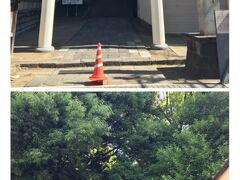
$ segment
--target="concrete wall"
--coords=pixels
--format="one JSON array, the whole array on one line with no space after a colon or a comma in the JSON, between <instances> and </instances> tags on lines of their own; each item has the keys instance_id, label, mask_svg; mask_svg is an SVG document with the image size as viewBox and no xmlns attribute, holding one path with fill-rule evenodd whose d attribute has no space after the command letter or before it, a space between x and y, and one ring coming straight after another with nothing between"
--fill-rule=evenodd
<instances>
[{"instance_id":1,"label":"concrete wall","mask_svg":"<svg viewBox=\"0 0 240 180\"><path fill-rule=\"evenodd\" d=\"M179 33L194 32L198 31L198 19L196 5L196 1L192 0L165 0L163 1L164 5L165 23L166 33ZM151 10L150 1L152 0L138 0L138 17L148 23L151 24Z\"/></svg>"},{"instance_id":2,"label":"concrete wall","mask_svg":"<svg viewBox=\"0 0 240 180\"><path fill-rule=\"evenodd\" d=\"M226 10L224 9L229 9L229 0L220 0L220 5L221 9Z\"/></svg>"},{"instance_id":3,"label":"concrete wall","mask_svg":"<svg viewBox=\"0 0 240 180\"><path fill-rule=\"evenodd\" d=\"M165 24L166 32L171 33L181 33L194 32L198 32L199 30L198 25L198 21L197 4L196 0L164 0L164 4Z\"/></svg>"},{"instance_id":4,"label":"concrete wall","mask_svg":"<svg viewBox=\"0 0 240 180\"><path fill-rule=\"evenodd\" d=\"M138 0L138 17L148 23L151 24L151 5L150 1L152 0Z\"/></svg>"}]
</instances>

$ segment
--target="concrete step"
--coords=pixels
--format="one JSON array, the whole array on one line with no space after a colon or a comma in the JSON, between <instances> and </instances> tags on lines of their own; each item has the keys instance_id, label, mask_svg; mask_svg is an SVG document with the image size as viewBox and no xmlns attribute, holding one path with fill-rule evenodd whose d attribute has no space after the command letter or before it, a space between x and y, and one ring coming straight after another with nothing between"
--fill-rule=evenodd
<instances>
[{"instance_id":1,"label":"concrete step","mask_svg":"<svg viewBox=\"0 0 240 180\"><path fill-rule=\"evenodd\" d=\"M184 65L186 61L186 57L171 57L167 59L163 59L143 58L137 58L139 59L134 58L130 58L112 59L105 59L103 63L105 67L106 66L137 66L158 65ZM92 60L94 59L82 59L82 60L62 61L60 60L40 62L18 62L14 64L17 66L27 68L60 68L81 67L92 67L95 65L95 61Z\"/></svg>"}]
</instances>

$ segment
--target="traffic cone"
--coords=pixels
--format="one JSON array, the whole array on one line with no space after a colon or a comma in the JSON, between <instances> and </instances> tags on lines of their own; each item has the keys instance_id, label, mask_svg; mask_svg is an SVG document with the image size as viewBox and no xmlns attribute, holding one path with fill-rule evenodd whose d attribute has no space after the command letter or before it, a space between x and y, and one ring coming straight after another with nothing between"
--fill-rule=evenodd
<instances>
[{"instance_id":1,"label":"traffic cone","mask_svg":"<svg viewBox=\"0 0 240 180\"><path fill-rule=\"evenodd\" d=\"M104 73L102 58L102 56L101 43L98 43L98 48L97 50L96 59L94 71L92 76L90 76L90 80L99 82L99 84L103 84L103 81L108 79L108 78Z\"/></svg>"}]
</instances>

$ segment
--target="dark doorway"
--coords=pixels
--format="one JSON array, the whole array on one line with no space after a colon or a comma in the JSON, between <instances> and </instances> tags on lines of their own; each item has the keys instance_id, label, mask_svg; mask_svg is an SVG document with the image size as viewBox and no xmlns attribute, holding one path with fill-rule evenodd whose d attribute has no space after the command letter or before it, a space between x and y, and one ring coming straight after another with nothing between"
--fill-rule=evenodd
<instances>
[{"instance_id":1,"label":"dark doorway","mask_svg":"<svg viewBox=\"0 0 240 180\"><path fill-rule=\"evenodd\" d=\"M89 3L90 8L89 9L89 17L126 17L130 18L133 17L137 17L137 0L90 0Z\"/></svg>"},{"instance_id":2,"label":"dark doorway","mask_svg":"<svg viewBox=\"0 0 240 180\"><path fill-rule=\"evenodd\" d=\"M134 27L134 23L137 19L137 0L84 0L83 5L78 5L79 11L77 18L74 14L74 5L71 5L69 8L68 16L66 16L66 6L62 5L61 0L56 5L56 14L55 25L62 24L62 28L58 28L65 34L61 37L64 39L64 43L57 41L53 40L55 46L63 46L79 48L84 47L95 46L99 41L104 45L112 47L118 46L119 47L143 47L141 40ZM57 27L54 30L55 38L57 33ZM80 28L77 30L78 26Z\"/></svg>"},{"instance_id":3,"label":"dark doorway","mask_svg":"<svg viewBox=\"0 0 240 180\"><path fill-rule=\"evenodd\" d=\"M68 16L76 16L76 11L76 7L78 10L78 14L77 16L84 17L94 18L97 17L119 17L132 18L137 17L137 0L84 0L82 5L77 5L79 6L73 5L62 5L62 1L58 1L56 4L56 13L55 11L56 16L65 16L68 14ZM68 9L68 13L67 12Z\"/></svg>"}]
</instances>

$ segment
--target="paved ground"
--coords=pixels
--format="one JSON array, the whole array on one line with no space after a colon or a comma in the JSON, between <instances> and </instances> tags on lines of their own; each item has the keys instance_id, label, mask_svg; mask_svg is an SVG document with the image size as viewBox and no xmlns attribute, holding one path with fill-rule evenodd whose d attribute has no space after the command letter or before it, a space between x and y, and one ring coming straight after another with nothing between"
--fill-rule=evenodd
<instances>
[{"instance_id":1,"label":"paved ground","mask_svg":"<svg viewBox=\"0 0 240 180\"><path fill-rule=\"evenodd\" d=\"M103 59L105 67L105 72L109 78L107 85L101 87L107 88L112 87L118 88L131 87L142 87L146 88L150 87L161 88L212 88L216 87L221 88L227 87L220 84L218 79L201 79L194 77L184 69L184 65L186 57L186 44L183 36L177 35L171 35L167 36L167 42L170 48L166 50L151 50L151 30L143 23L137 19L116 17L112 18L84 18L62 17L55 22L54 36L53 40L56 50L50 53L40 53L33 51L37 46L37 29L23 34L17 38L15 53L12 56L12 87L71 87L84 88L95 87L89 81L89 77L92 73L96 54L96 44L100 41L103 45Z\"/></svg>"},{"instance_id":2,"label":"paved ground","mask_svg":"<svg viewBox=\"0 0 240 180\"><path fill-rule=\"evenodd\" d=\"M74 36L70 41L66 43L66 46L82 47L91 46L96 46L96 43L99 42L110 47L124 47L126 48L130 47L134 48L139 47L145 48L145 47L143 43L133 27L132 22L135 19L123 18L113 18L110 17L106 18L92 18L88 19L87 23L82 27L80 31L76 34Z\"/></svg>"},{"instance_id":3,"label":"paved ground","mask_svg":"<svg viewBox=\"0 0 240 180\"><path fill-rule=\"evenodd\" d=\"M113 87L117 88L132 87L140 87L144 88L149 87L158 88L162 87L169 88L211 88L215 87L222 88L226 86L219 84L219 80L213 79L197 79L186 72L184 66L116 66L106 66L105 69L105 73L109 78L107 85L101 86L106 88ZM100 87L91 85L89 78L93 72L93 68L87 67L81 67L79 68L59 68L55 69L43 68L33 69L35 68L29 68L18 70L17 75L12 77L12 87L74 87L79 88Z\"/></svg>"},{"instance_id":4,"label":"paved ground","mask_svg":"<svg viewBox=\"0 0 240 180\"><path fill-rule=\"evenodd\" d=\"M103 46L103 56L106 61L111 60L116 61L130 59L128 60L136 59L143 60L141 58L153 60L182 59L186 57L186 48L184 36L177 36L175 35L167 36L167 41L170 47L169 49L163 51L155 50L151 50L150 46L152 41L151 32L139 19L125 18L92 18L88 19L76 17L61 17L56 20L55 24L53 41L56 51L49 53L39 53L34 51L37 46L38 29L27 32L16 38L15 52L12 56L12 64L20 65L21 64L46 63L73 63L77 61L94 61L96 52L96 47L98 42L101 42Z\"/></svg>"}]
</instances>

